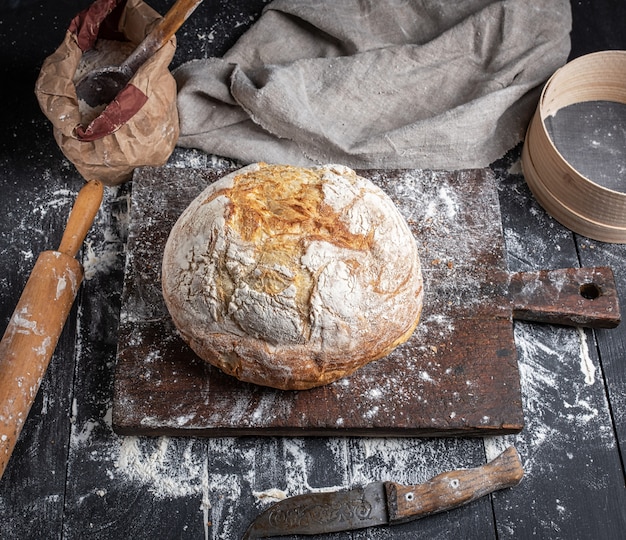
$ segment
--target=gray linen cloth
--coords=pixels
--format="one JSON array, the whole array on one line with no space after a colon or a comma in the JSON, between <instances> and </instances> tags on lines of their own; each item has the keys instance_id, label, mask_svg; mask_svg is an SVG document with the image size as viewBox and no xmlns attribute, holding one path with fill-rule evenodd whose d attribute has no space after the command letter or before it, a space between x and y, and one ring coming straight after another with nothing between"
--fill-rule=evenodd
<instances>
[{"instance_id":1,"label":"gray linen cloth","mask_svg":"<svg viewBox=\"0 0 626 540\"><path fill-rule=\"evenodd\" d=\"M298 165L337 163L356 168L410 168L453 169L485 167L521 141L536 105L542 83L567 60L570 49L571 10L569 0L334 0L275 0L266 7L260 18L222 58L197 59L182 65L173 73L177 81L181 135L178 144L247 163L258 161Z\"/></svg>"}]
</instances>

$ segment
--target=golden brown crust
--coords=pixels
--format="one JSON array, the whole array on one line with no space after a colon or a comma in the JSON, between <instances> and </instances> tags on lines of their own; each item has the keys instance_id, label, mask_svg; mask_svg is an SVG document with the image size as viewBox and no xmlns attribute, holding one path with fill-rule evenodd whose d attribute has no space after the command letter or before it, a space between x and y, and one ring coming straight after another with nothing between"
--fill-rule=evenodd
<instances>
[{"instance_id":1,"label":"golden brown crust","mask_svg":"<svg viewBox=\"0 0 626 540\"><path fill-rule=\"evenodd\" d=\"M163 291L166 304L181 335L200 357L241 380L282 389L304 389L328 383L349 374L369 362L384 356L413 333L421 312L423 290L421 268L413 236L392 202L381 190L346 167L328 166L311 169L254 163L209 186L182 214L168 238L163 261Z\"/></svg>"}]
</instances>

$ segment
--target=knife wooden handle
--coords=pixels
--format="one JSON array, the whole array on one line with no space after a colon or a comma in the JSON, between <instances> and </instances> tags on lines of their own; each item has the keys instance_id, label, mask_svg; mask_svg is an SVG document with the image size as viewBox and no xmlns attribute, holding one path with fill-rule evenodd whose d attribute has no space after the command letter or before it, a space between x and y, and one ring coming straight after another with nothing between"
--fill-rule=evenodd
<instances>
[{"instance_id":1,"label":"knife wooden handle","mask_svg":"<svg viewBox=\"0 0 626 540\"><path fill-rule=\"evenodd\" d=\"M85 185L79 193L71 213L58 251L44 251L38 258L11 318L0 343L0 477L2 476L34 400L72 306L83 277L83 267L74 257L91 225L102 200L103 186L96 180Z\"/></svg>"},{"instance_id":2,"label":"knife wooden handle","mask_svg":"<svg viewBox=\"0 0 626 540\"><path fill-rule=\"evenodd\" d=\"M514 447L510 447L488 464L472 469L459 470L443 473L422 484L410 486L389 482L385 482L390 524L405 522L459 507L494 491L513 486L519 483L524 474L519 455Z\"/></svg>"}]
</instances>

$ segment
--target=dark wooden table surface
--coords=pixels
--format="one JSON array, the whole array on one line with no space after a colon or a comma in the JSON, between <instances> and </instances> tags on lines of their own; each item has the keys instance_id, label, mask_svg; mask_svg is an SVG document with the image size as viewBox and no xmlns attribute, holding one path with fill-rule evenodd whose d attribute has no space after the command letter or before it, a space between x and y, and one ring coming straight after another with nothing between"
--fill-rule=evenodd
<instances>
[{"instance_id":1,"label":"dark wooden table surface","mask_svg":"<svg viewBox=\"0 0 626 540\"><path fill-rule=\"evenodd\" d=\"M104 203L81 253L87 277L0 486L0 539L238 538L255 515L282 496L334 487L343 488L384 479L417 484L444 470L481 465L510 444L518 448L527 474L520 485L449 512L404 525L328 535L323 538L564 538L624 538L626 527L626 493L623 457L626 451L626 323L613 330L590 330L515 322L515 335L520 367L525 426L520 434L481 438L248 438L120 437L111 430L111 405L131 184L106 191ZM75 0L5 0L0 7L2 118L0 146L0 321L5 327L39 251L57 247L68 213L83 180L55 146L50 125L39 110L32 90L42 62L59 44L71 17L90 2ZM519 148L492 165L497 176L509 271L580 266L609 265L615 272L623 313L626 305L626 246L600 243L571 233L541 210L528 191L519 164ZM181 31L174 66L189 58L222 55L258 16L264 4L261 0L206 1ZM626 3L622 0L573 0L572 58L595 50L626 48ZM175 151L169 165L213 166L217 161L200 153ZM151 4L163 14L170 2L156 0Z\"/></svg>"}]
</instances>

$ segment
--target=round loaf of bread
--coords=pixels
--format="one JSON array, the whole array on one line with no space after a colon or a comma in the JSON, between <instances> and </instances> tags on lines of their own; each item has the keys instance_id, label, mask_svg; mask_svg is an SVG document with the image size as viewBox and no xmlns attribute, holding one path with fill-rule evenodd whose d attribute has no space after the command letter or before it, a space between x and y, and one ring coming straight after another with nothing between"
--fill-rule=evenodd
<instances>
[{"instance_id":1,"label":"round loaf of bread","mask_svg":"<svg viewBox=\"0 0 626 540\"><path fill-rule=\"evenodd\" d=\"M387 354L410 337L418 323L423 301L423 281L415 239L392 200L379 188L347 167L332 165L309 169L260 163L247 166L209 185L182 214L170 233L164 252L162 271L163 296L174 323L183 338L199 357L240 380L281 389L306 389L332 382Z\"/></svg>"}]
</instances>

